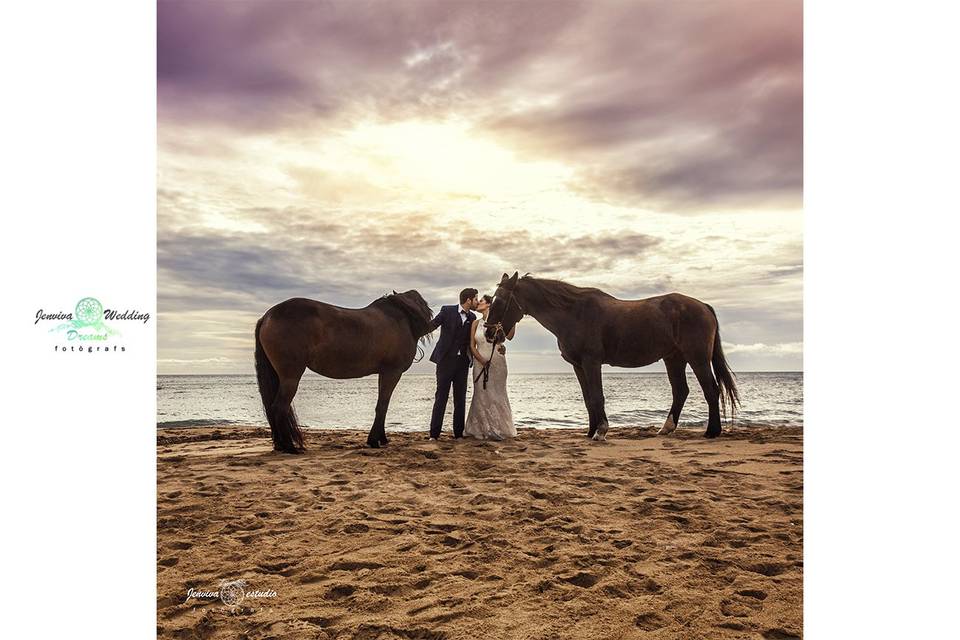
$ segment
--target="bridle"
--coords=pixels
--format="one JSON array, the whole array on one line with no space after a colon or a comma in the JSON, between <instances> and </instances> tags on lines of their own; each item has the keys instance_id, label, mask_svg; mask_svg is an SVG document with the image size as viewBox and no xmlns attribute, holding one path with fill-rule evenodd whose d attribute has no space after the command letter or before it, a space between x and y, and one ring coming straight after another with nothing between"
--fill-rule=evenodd
<instances>
[{"instance_id":1,"label":"bridle","mask_svg":"<svg viewBox=\"0 0 960 640\"><path fill-rule=\"evenodd\" d=\"M474 378L474 384L482 378L483 389L486 390L489 376L489 368L495 351L498 345L498 338L502 335L505 339L506 337L501 321L493 324L484 321L484 327L488 329L492 327L496 329L492 342L490 355L480 373ZM510 291L502 316L505 319L511 304L516 304L521 314L521 318L525 313L523 307L516 301L514 296L515 288Z\"/></svg>"}]
</instances>

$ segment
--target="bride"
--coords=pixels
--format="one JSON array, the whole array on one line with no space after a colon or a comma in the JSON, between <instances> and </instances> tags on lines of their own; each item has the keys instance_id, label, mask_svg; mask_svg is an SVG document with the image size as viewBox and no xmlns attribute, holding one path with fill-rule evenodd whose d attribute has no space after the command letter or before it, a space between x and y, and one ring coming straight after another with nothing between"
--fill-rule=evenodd
<instances>
[{"instance_id":1,"label":"bride","mask_svg":"<svg viewBox=\"0 0 960 640\"><path fill-rule=\"evenodd\" d=\"M475 362L471 376L474 380L473 385L473 393L464 431L464 435L482 439L500 440L516 436L517 432L513 423L512 413L506 389L507 367L504 345L500 344L494 349L484 336L484 324L493 300L491 296L485 295L479 300L477 310L484 316L473 322L470 345ZM484 389L484 383L482 369L490 359L489 375ZM515 326L506 338L512 340L515 336Z\"/></svg>"}]
</instances>

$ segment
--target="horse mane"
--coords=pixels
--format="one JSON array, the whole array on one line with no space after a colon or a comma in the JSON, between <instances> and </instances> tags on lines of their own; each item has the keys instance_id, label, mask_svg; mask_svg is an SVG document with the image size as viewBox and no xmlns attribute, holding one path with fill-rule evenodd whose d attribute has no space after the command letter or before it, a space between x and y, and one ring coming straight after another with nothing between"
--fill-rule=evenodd
<instances>
[{"instance_id":1,"label":"horse mane","mask_svg":"<svg viewBox=\"0 0 960 640\"><path fill-rule=\"evenodd\" d=\"M613 299L611 295L599 289L592 287L582 287L558 280L539 278L526 274L519 280L530 285L534 290L538 298L545 304L558 308L567 308L583 301L585 297L591 297Z\"/></svg>"},{"instance_id":2,"label":"horse mane","mask_svg":"<svg viewBox=\"0 0 960 640\"><path fill-rule=\"evenodd\" d=\"M419 293L415 289L401 293L385 294L379 301L388 303L402 311L409 321L411 329L416 337L418 335L420 343L429 342L431 337L429 326L433 317L433 312Z\"/></svg>"}]
</instances>

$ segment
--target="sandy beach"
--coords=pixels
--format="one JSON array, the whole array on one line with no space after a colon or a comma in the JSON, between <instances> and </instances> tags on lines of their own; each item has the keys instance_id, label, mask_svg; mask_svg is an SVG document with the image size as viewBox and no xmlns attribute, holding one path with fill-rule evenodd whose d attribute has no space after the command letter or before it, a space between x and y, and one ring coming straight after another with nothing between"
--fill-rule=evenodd
<instances>
[{"instance_id":1,"label":"sandy beach","mask_svg":"<svg viewBox=\"0 0 960 640\"><path fill-rule=\"evenodd\" d=\"M273 453L267 430L232 427L158 431L158 637L182 639L351 638L366 639L743 638L790 639L802 634L803 511L802 428L726 428L721 439L705 440L698 431L682 429L670 437L654 437L654 429L614 428L607 443L590 442L581 431L523 429L515 440L499 443L445 438L438 443L423 441L424 434L392 434L388 449L364 449L365 433L309 431L306 454L295 456ZM245 581L232 607L211 595L223 581ZM206 596L188 598L188 589Z\"/></svg>"}]
</instances>

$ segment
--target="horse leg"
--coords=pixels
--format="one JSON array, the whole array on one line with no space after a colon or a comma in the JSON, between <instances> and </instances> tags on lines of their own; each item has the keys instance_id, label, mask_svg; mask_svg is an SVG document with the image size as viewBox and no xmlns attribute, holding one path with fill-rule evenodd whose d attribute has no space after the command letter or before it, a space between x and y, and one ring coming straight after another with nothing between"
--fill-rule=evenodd
<instances>
[{"instance_id":1,"label":"horse leg","mask_svg":"<svg viewBox=\"0 0 960 640\"><path fill-rule=\"evenodd\" d=\"M589 388L587 382L586 375L582 368L578 365L574 365L574 369L579 383L586 408L588 412L588 418L589 424L587 437L592 438L596 431L596 421L593 407L590 401Z\"/></svg>"},{"instance_id":2,"label":"horse leg","mask_svg":"<svg viewBox=\"0 0 960 640\"><path fill-rule=\"evenodd\" d=\"M601 363L583 364L583 369L588 388L589 404L592 408L593 419L592 420L593 426L591 427L594 432L592 438L597 441L604 441L609 427L605 412L605 401L602 386Z\"/></svg>"},{"instance_id":3,"label":"horse leg","mask_svg":"<svg viewBox=\"0 0 960 640\"><path fill-rule=\"evenodd\" d=\"M373 448L377 448L388 443L385 431L385 418L392 394L403 372L396 371L380 372L378 379L378 397L375 414L375 420L368 436L367 445Z\"/></svg>"},{"instance_id":4,"label":"horse leg","mask_svg":"<svg viewBox=\"0 0 960 640\"><path fill-rule=\"evenodd\" d=\"M693 370L703 391L704 396L708 405L709 412L708 425L704 435L708 438L713 438L719 436L722 430L721 425L719 403L719 387L711 369L709 361L703 361L696 363L690 363Z\"/></svg>"},{"instance_id":5,"label":"horse leg","mask_svg":"<svg viewBox=\"0 0 960 640\"><path fill-rule=\"evenodd\" d=\"M666 435L672 433L678 426L681 412L689 393L689 389L686 378L686 361L679 357L672 357L668 359L664 359L669 381L671 385L673 400L668 416L665 423L658 433L660 435Z\"/></svg>"},{"instance_id":6,"label":"horse leg","mask_svg":"<svg viewBox=\"0 0 960 640\"><path fill-rule=\"evenodd\" d=\"M288 453L298 453L304 450L304 443L303 438L292 403L298 389L301 372L298 376L280 376L277 394L268 413L268 420L271 427L275 450Z\"/></svg>"}]
</instances>

